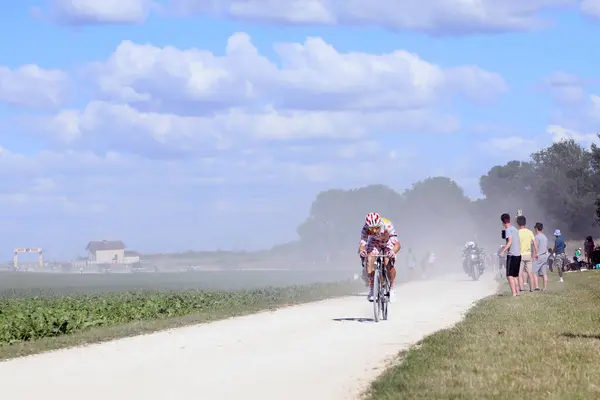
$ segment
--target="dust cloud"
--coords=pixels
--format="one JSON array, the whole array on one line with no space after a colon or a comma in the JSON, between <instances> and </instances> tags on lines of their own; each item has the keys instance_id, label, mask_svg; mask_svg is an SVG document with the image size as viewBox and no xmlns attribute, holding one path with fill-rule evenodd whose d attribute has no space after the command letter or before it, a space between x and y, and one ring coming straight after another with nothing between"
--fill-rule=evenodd
<instances>
[{"instance_id":1,"label":"dust cloud","mask_svg":"<svg viewBox=\"0 0 600 400\"><path fill-rule=\"evenodd\" d=\"M43 291L92 293L131 290L179 290L194 289L217 290L238 290L354 280L361 272L360 260L357 255L360 233L366 213L377 212L393 223L402 247L396 263L399 281L430 279L439 279L448 274L464 273L462 269L462 248L467 241L475 241L492 255L502 243L499 217L502 212L513 213L517 210L502 209L482 200L473 200L464 195L463 190L451 179L444 177L432 177L416 183L401 193L383 185L374 185L352 190L331 189L320 193L308 207L306 219L296 228L298 239L290 242L277 244L270 249L259 251L190 251L181 253L139 254L128 262L95 262L85 259L49 263L41 269L34 263L19 265L19 272L46 272L42 274L19 274L2 277L0 288L3 292ZM432 252L435 258L433 264L428 263Z\"/></svg>"}]
</instances>

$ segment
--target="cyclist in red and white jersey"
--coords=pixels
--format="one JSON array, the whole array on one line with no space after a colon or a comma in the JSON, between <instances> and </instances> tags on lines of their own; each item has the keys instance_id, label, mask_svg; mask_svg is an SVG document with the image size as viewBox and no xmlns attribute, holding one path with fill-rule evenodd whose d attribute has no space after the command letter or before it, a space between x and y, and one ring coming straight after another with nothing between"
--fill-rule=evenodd
<instances>
[{"instance_id":1,"label":"cyclist in red and white jersey","mask_svg":"<svg viewBox=\"0 0 600 400\"><path fill-rule=\"evenodd\" d=\"M377 213L369 213L365 219L365 223L362 229L361 234L359 252L361 258L367 257L366 270L368 277L369 288L368 301L374 301L373 291L374 267L375 257L382 252L390 258L385 258L385 266L387 270L390 281L390 302L394 302L396 295L395 286L396 270L394 266L394 261L401 248L400 242L398 241L397 234L390 220L383 218Z\"/></svg>"}]
</instances>

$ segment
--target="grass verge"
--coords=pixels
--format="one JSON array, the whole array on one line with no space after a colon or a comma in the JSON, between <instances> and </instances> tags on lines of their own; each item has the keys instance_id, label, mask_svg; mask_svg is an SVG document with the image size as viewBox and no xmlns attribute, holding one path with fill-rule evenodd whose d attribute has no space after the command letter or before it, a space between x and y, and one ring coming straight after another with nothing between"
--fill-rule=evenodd
<instances>
[{"instance_id":1,"label":"grass verge","mask_svg":"<svg viewBox=\"0 0 600 400\"><path fill-rule=\"evenodd\" d=\"M90 295L0 299L0 360L62 348L98 342L171 328L212 321L302 303L347 295L360 290L360 286L354 282L261 289L248 291L228 292L187 291L183 292L142 292L110 293L102 295Z\"/></svg>"},{"instance_id":2,"label":"grass verge","mask_svg":"<svg viewBox=\"0 0 600 400\"><path fill-rule=\"evenodd\" d=\"M556 274L551 274L548 292L526 292L520 297L509 296L507 292L482 300L466 316L464 320L452 328L441 331L427 337L401 356L403 362L387 370L372 385L366 397L372 400L389 399L504 399L515 398L544 399L583 399L600 398L600 271L566 273L564 285L559 283Z\"/></svg>"}]
</instances>

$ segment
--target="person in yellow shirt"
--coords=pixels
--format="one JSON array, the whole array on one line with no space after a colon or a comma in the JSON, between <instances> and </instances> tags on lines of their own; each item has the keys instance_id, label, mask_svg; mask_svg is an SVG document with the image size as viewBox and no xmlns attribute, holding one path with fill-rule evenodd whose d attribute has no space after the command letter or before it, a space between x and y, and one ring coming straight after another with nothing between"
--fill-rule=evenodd
<instances>
[{"instance_id":1,"label":"person in yellow shirt","mask_svg":"<svg viewBox=\"0 0 600 400\"><path fill-rule=\"evenodd\" d=\"M516 218L519 229L519 234L521 253L521 266L519 276L519 280L520 292L524 291L524 281L528 279L530 292L534 289L532 285L534 279L532 270L533 260L537 260L538 254L537 244L535 240L535 237L532 231L526 227L526 217L521 215Z\"/></svg>"}]
</instances>

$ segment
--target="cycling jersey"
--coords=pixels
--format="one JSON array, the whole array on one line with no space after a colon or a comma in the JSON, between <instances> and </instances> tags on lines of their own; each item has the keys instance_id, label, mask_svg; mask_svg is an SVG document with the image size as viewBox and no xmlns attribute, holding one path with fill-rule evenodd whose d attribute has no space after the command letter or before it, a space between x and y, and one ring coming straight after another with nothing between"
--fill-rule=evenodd
<instances>
[{"instance_id":1,"label":"cycling jersey","mask_svg":"<svg viewBox=\"0 0 600 400\"><path fill-rule=\"evenodd\" d=\"M381 218L383 225L374 232L369 229L366 224L362 227L360 243L362 245L369 245L373 246L378 245L378 247L383 247L391 241L389 240L397 241L397 234L393 225L389 219L385 218Z\"/></svg>"}]
</instances>

